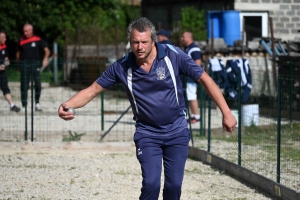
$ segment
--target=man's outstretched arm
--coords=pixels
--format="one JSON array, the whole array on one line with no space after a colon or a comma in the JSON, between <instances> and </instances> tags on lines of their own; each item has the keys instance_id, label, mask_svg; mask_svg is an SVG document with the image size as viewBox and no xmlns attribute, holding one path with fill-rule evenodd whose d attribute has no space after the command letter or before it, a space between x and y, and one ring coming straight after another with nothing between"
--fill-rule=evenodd
<instances>
[{"instance_id":1,"label":"man's outstretched arm","mask_svg":"<svg viewBox=\"0 0 300 200\"><path fill-rule=\"evenodd\" d=\"M234 130L237 124L237 121L233 115L224 98L222 93L219 88L215 83L211 77L205 72L204 72L200 78L198 80L204 87L206 91L220 109L223 115L223 122L222 120L224 130L228 131L230 132Z\"/></svg>"},{"instance_id":2,"label":"man's outstretched arm","mask_svg":"<svg viewBox=\"0 0 300 200\"><path fill-rule=\"evenodd\" d=\"M73 109L79 108L84 106L88 103L96 96L105 90L105 89L100 86L97 82L95 82L87 88L82 90L76 94L67 101L61 104L58 109L58 113L59 117L65 120L71 120L75 118L75 116L70 112L68 112L69 107L70 108L75 108Z\"/></svg>"}]
</instances>

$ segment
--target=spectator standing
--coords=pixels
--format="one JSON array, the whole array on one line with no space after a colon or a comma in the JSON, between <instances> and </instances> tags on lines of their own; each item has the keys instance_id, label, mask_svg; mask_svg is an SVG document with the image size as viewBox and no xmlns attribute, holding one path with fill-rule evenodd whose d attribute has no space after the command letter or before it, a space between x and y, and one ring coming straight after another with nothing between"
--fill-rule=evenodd
<instances>
[{"instance_id":1,"label":"spectator standing","mask_svg":"<svg viewBox=\"0 0 300 200\"><path fill-rule=\"evenodd\" d=\"M223 115L223 128L227 131L233 131L237 123L228 106L221 92L218 87L202 68L197 66L195 62L177 47L170 45L162 45L156 42L156 31L154 25L146 18L142 17L135 20L130 23L127 29L128 38L132 51L108 67L102 75L89 87L80 91L58 107L58 116L65 120L71 120L75 118L72 112L68 112L69 108L79 108L84 106L96 96L116 83L119 82L123 84L132 107L135 123L136 131L134 135L134 140L136 148L136 156L140 163L143 177L140 199L159 199L162 164L164 165L164 170L165 180L163 192L163 200L179 200L181 195L181 190L186 160L188 156L188 146L190 138L190 132L188 129L186 118L186 109L181 78L181 74L188 76L201 83L219 107Z\"/></svg>"},{"instance_id":2,"label":"spectator standing","mask_svg":"<svg viewBox=\"0 0 300 200\"><path fill-rule=\"evenodd\" d=\"M169 33L167 30L162 29L158 32L157 33L157 38L159 43L162 44L172 44L170 40L169 39L170 34Z\"/></svg>"},{"instance_id":3,"label":"spectator standing","mask_svg":"<svg viewBox=\"0 0 300 200\"><path fill-rule=\"evenodd\" d=\"M11 96L9 87L8 86L8 80L7 75L5 70L10 64L9 60L8 55L7 47L5 43L6 39L6 35L5 32L1 31L0 32L0 87L2 91L5 98L9 104L10 106L10 110L15 112L19 112L20 110L20 108L14 104Z\"/></svg>"},{"instance_id":4,"label":"spectator standing","mask_svg":"<svg viewBox=\"0 0 300 200\"><path fill-rule=\"evenodd\" d=\"M30 24L25 24L23 27L23 31L24 35L20 38L17 55L17 60L21 60L21 96L22 104L23 108L27 107L27 93L29 86L29 82L31 78L34 80L35 94L35 111L42 111L40 104L40 99L42 87L41 88L40 67L47 67L48 63L48 59L50 54L50 51L48 47L46 42L41 38L33 34L33 26ZM41 64L40 60L43 55L43 60Z\"/></svg>"},{"instance_id":5,"label":"spectator standing","mask_svg":"<svg viewBox=\"0 0 300 200\"><path fill-rule=\"evenodd\" d=\"M192 79L188 76L186 80L187 81L186 86L186 93L187 99L189 102L190 109L191 111L191 115L189 120L192 124L197 122L200 120L200 116L199 107L197 96L197 82ZM181 39L183 44L185 48L184 50L186 54L194 60L199 67L201 67L202 63L201 56L201 52L200 48L196 45L193 39L193 33L189 31L185 31L182 36Z\"/></svg>"}]
</instances>

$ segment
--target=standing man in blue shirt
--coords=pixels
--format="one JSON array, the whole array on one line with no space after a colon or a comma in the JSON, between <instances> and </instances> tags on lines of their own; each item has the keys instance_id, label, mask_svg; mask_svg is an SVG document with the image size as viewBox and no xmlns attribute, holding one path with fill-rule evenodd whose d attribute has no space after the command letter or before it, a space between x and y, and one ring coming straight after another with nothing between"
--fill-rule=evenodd
<instances>
[{"instance_id":1,"label":"standing man in blue shirt","mask_svg":"<svg viewBox=\"0 0 300 200\"><path fill-rule=\"evenodd\" d=\"M186 93L187 99L189 102L190 109L191 111L191 115L189 120L191 124L198 122L200 119L199 106L197 96L197 82L189 77L187 77L186 82L187 80L186 87ZM198 66L199 67L201 67L202 63L201 56L201 52L200 48L196 45L193 39L193 33L189 31L185 31L182 36L181 39L183 44L185 48L184 50L186 54L194 60Z\"/></svg>"},{"instance_id":2,"label":"standing man in blue shirt","mask_svg":"<svg viewBox=\"0 0 300 200\"><path fill-rule=\"evenodd\" d=\"M163 192L163 200L179 200L181 195L181 190L186 160L188 156L188 146L190 138L190 133L188 129L186 118L186 110L182 84L181 79L181 74L188 76L201 83L219 107L223 115L223 128L228 131L233 131L237 123L221 93L218 87L210 77L204 72L202 68L197 66L195 62L177 47L157 43L155 26L146 18L142 17L135 20L130 23L127 29L128 38L132 51L114 63L89 87L80 91L58 107L58 116L65 120L71 120L76 117L67 109L71 108L79 108L84 106L96 96L117 82L121 82L125 87L128 98L131 104L135 122L136 122L136 131L134 135L134 140L136 147L136 156L140 163L143 177L140 199L158 199L160 190L160 182L162 163L164 166L164 170L165 180Z\"/></svg>"},{"instance_id":3,"label":"standing man in blue shirt","mask_svg":"<svg viewBox=\"0 0 300 200\"><path fill-rule=\"evenodd\" d=\"M157 39L160 44L172 44L170 40L169 39L170 34L169 33L167 30L161 29L161 30L157 32Z\"/></svg>"}]
</instances>

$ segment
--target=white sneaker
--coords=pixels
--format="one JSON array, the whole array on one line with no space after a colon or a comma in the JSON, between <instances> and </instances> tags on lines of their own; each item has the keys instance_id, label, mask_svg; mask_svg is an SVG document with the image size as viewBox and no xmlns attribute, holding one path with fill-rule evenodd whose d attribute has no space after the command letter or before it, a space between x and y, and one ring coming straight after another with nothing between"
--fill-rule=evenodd
<instances>
[{"instance_id":1,"label":"white sneaker","mask_svg":"<svg viewBox=\"0 0 300 200\"><path fill-rule=\"evenodd\" d=\"M37 103L35 107L35 111L42 111L42 109L39 103Z\"/></svg>"}]
</instances>

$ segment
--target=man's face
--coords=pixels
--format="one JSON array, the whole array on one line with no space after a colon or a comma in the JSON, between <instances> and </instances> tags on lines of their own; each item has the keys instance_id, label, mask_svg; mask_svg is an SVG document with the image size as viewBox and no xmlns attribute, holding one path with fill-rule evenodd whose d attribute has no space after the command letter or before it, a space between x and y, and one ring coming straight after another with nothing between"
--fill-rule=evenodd
<instances>
[{"instance_id":1,"label":"man's face","mask_svg":"<svg viewBox=\"0 0 300 200\"><path fill-rule=\"evenodd\" d=\"M185 34L184 32L181 38L181 41L184 46L187 46L188 36L188 35L185 31Z\"/></svg>"},{"instance_id":2,"label":"man's face","mask_svg":"<svg viewBox=\"0 0 300 200\"><path fill-rule=\"evenodd\" d=\"M5 44L6 38L6 34L2 33L0 35L0 44Z\"/></svg>"},{"instance_id":3,"label":"man's face","mask_svg":"<svg viewBox=\"0 0 300 200\"><path fill-rule=\"evenodd\" d=\"M26 38L27 37L28 38L32 36L33 34L33 30L31 26L24 26L23 31L23 32Z\"/></svg>"},{"instance_id":4,"label":"man's face","mask_svg":"<svg viewBox=\"0 0 300 200\"><path fill-rule=\"evenodd\" d=\"M140 32L135 29L133 29L131 33L130 42L131 47L132 51L136 57L138 59L143 60L147 58L151 52L152 51L152 47L156 44L152 41L150 30L148 30L144 32Z\"/></svg>"},{"instance_id":5,"label":"man's face","mask_svg":"<svg viewBox=\"0 0 300 200\"><path fill-rule=\"evenodd\" d=\"M159 35L161 34L157 35L158 42L161 42L167 39L165 37L164 35Z\"/></svg>"}]
</instances>

